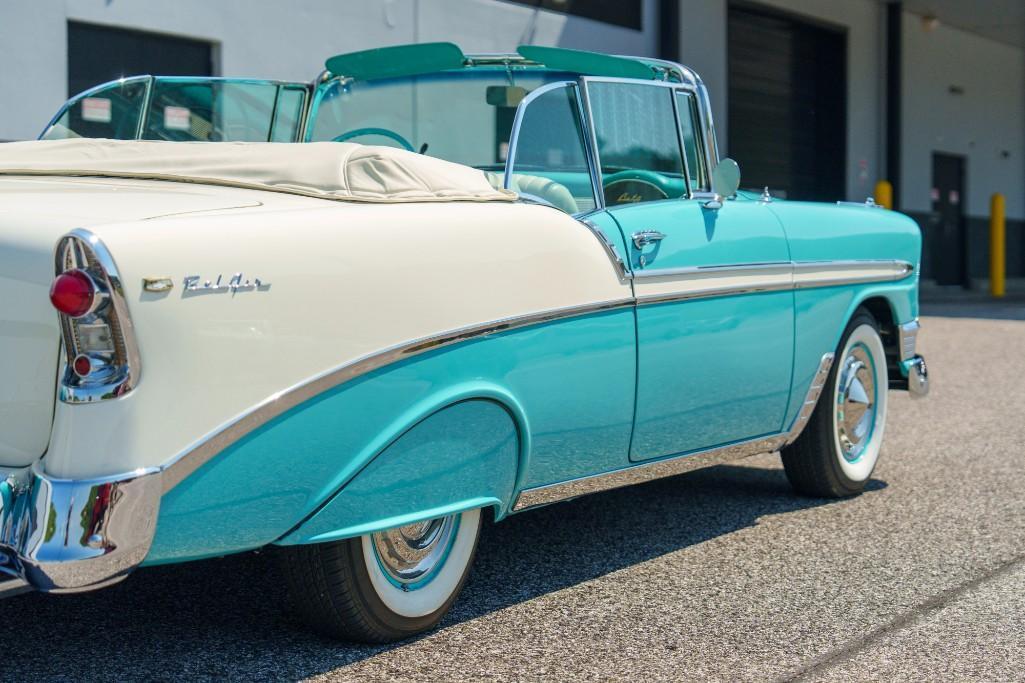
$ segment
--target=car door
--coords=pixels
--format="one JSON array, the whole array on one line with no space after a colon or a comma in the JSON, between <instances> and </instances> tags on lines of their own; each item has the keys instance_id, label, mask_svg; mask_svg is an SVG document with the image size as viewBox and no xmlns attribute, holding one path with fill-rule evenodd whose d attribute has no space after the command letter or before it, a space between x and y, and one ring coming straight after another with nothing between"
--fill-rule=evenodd
<instances>
[{"instance_id":1,"label":"car door","mask_svg":"<svg viewBox=\"0 0 1025 683\"><path fill-rule=\"evenodd\" d=\"M794 337L794 315L789 252L782 226L762 202L740 199L709 202L709 156L703 154L699 111L693 91L667 84L587 79L586 92L595 135L607 210L619 225L629 249L634 286L638 347L636 415L630 456L634 461L699 450L781 432L790 391Z\"/></svg>"}]
</instances>

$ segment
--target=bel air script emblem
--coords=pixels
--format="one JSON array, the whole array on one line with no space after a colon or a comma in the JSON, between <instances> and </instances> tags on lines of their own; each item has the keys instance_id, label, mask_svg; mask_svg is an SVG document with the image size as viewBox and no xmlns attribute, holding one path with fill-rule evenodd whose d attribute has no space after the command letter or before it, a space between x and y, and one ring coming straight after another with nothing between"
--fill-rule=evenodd
<instances>
[{"instance_id":1,"label":"bel air script emblem","mask_svg":"<svg viewBox=\"0 0 1025 683\"><path fill-rule=\"evenodd\" d=\"M184 288L186 292L204 293L223 292L232 292L256 290L264 290L270 287L270 283L264 281L257 277L252 279L244 278L242 272L237 272L224 284L222 275L218 275L216 280L203 280L199 275L191 275L184 278Z\"/></svg>"}]
</instances>

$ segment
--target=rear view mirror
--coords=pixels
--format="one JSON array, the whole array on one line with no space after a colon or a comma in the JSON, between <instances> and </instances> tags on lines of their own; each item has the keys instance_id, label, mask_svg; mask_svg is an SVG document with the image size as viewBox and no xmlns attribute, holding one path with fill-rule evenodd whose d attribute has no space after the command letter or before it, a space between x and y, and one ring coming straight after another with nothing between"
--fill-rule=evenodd
<instances>
[{"instance_id":1,"label":"rear view mirror","mask_svg":"<svg viewBox=\"0 0 1025 683\"><path fill-rule=\"evenodd\" d=\"M723 198L732 197L738 190L740 183L740 172L739 165L733 160L729 158L721 159L712 174L712 189L715 194Z\"/></svg>"},{"instance_id":2,"label":"rear view mirror","mask_svg":"<svg viewBox=\"0 0 1025 683\"><path fill-rule=\"evenodd\" d=\"M488 86L486 90L486 100L488 105L499 107L517 107L527 94L527 89L516 86Z\"/></svg>"}]
</instances>

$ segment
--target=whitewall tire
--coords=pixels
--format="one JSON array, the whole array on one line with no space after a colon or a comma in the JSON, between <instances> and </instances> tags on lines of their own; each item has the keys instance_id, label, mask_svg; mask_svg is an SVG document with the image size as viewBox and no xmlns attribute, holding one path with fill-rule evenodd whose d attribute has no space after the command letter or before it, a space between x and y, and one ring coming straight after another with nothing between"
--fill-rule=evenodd
<instances>
[{"instance_id":1,"label":"whitewall tire","mask_svg":"<svg viewBox=\"0 0 1025 683\"><path fill-rule=\"evenodd\" d=\"M466 579L475 554L481 526L481 510L468 511L342 541L286 548L282 554L282 565L294 609L300 617L316 630L332 637L359 642L382 643L400 640L433 628L443 617L457 597Z\"/></svg>"},{"instance_id":2,"label":"whitewall tire","mask_svg":"<svg viewBox=\"0 0 1025 683\"><path fill-rule=\"evenodd\" d=\"M866 309L858 309L846 327L823 391L804 431L794 443L782 449L781 454L786 474L793 487L802 494L823 497L839 497L853 495L862 491L871 477L879 458L884 433L887 408L888 380L886 353L876 320Z\"/></svg>"}]
</instances>

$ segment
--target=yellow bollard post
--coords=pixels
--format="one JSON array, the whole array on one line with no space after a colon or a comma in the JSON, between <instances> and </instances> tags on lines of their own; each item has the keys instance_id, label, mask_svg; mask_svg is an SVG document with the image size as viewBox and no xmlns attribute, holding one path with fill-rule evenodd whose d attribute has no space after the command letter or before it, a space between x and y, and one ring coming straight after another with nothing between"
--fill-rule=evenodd
<instances>
[{"instance_id":1,"label":"yellow bollard post","mask_svg":"<svg viewBox=\"0 0 1025 683\"><path fill-rule=\"evenodd\" d=\"M1006 278L1006 232L1005 209L1005 197L999 193L994 193L991 198L990 225L990 292L993 297L1001 297L1005 296Z\"/></svg>"},{"instance_id":2,"label":"yellow bollard post","mask_svg":"<svg viewBox=\"0 0 1025 683\"><path fill-rule=\"evenodd\" d=\"M893 188L891 182L884 180L880 180L875 184L874 193L874 199L875 203L888 209L893 210Z\"/></svg>"}]
</instances>

